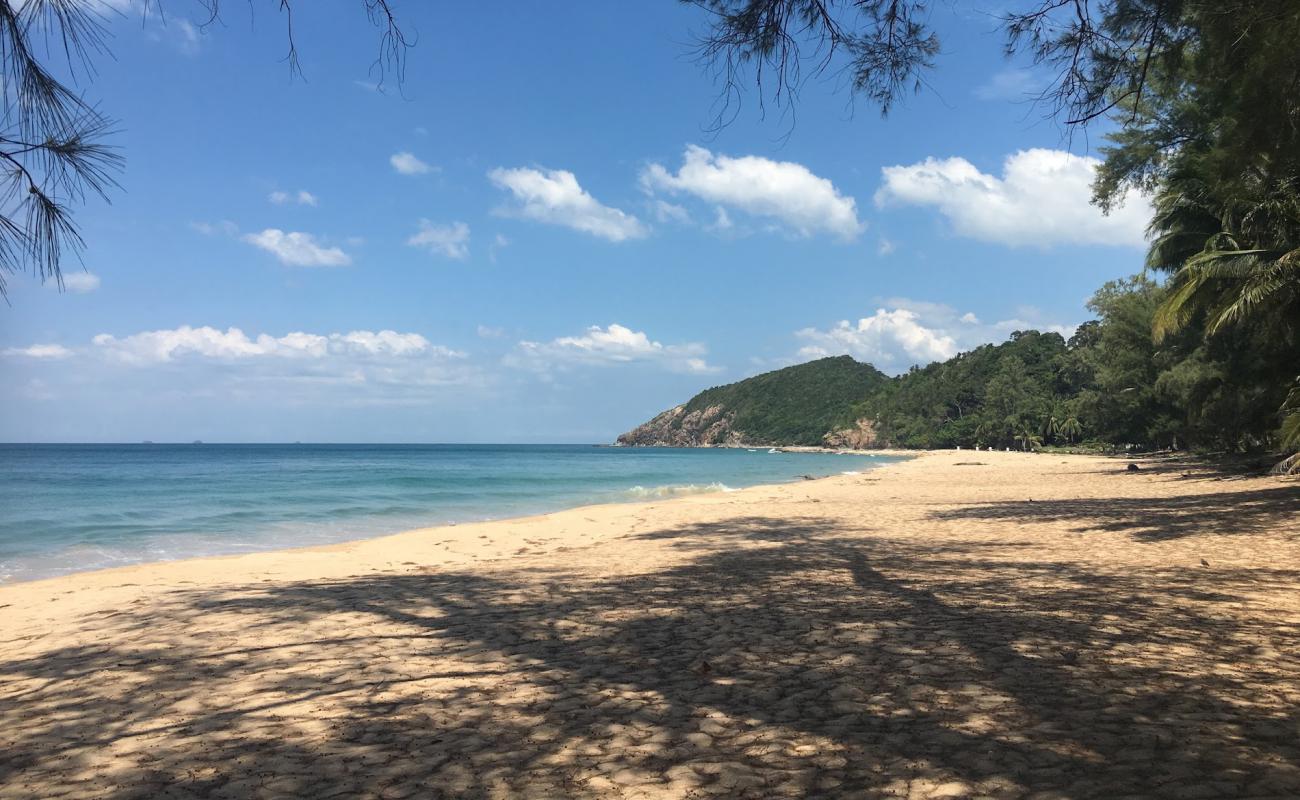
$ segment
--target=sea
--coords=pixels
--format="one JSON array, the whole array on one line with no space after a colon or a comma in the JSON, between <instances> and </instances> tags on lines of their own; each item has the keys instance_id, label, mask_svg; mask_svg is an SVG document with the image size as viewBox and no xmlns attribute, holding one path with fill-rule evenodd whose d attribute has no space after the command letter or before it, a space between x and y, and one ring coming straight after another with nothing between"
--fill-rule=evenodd
<instances>
[{"instance_id":1,"label":"sea","mask_svg":"<svg viewBox=\"0 0 1300 800\"><path fill-rule=\"evenodd\" d=\"M385 535L418 527L518 517L584 505L657 499L868 470L899 459L892 457L750 449L622 448L587 445L329 444L0 444L0 584L130 564L318 545Z\"/></svg>"}]
</instances>

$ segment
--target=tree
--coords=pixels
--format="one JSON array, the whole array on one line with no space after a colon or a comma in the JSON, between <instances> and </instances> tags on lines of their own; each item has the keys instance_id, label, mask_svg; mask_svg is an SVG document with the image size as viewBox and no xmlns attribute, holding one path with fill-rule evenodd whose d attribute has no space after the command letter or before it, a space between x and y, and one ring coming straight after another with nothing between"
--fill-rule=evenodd
<instances>
[{"instance_id":1,"label":"tree","mask_svg":"<svg viewBox=\"0 0 1300 800\"><path fill-rule=\"evenodd\" d=\"M1239 0L1218 3L1184 2L1179 12L1194 35L1152 62L1148 77L1150 92L1125 102L1124 126L1111 136L1095 188L1096 200L1105 208L1133 185L1154 194L1156 211L1150 227L1153 238L1146 262L1149 270L1172 273L1167 294L1153 318L1153 334L1159 344L1186 330L1204 337L1204 344L1162 378L1158 390L1189 411L1189 424L1220 429L1231 447L1287 440L1279 424L1285 422L1289 406L1282 400L1300 362L1300 121L1300 48L1300 4ZM1257 422L1271 416L1270 430L1260 430Z\"/></svg>"},{"instance_id":2,"label":"tree","mask_svg":"<svg viewBox=\"0 0 1300 800\"><path fill-rule=\"evenodd\" d=\"M864 96L886 114L907 92L921 89L942 45L928 22L930 0L684 0L711 13L711 24L697 45L700 59L715 70L723 85L718 123L724 125L752 66L761 104L768 92L778 104L793 99L804 82L833 68L847 75L853 96ZM1186 24L1208 8L1251 4L1243 0L1034 0L1027 10L1003 16L1007 53L1023 52L1054 71L1055 81L1037 98L1068 125L1082 125L1144 95L1152 65L1195 40L1198 30Z\"/></svg>"},{"instance_id":3,"label":"tree","mask_svg":"<svg viewBox=\"0 0 1300 800\"><path fill-rule=\"evenodd\" d=\"M1293 473L1300 472L1300 378L1297 379L1281 409L1284 417L1281 429L1282 447L1293 453L1277 465L1275 471L1283 473Z\"/></svg>"},{"instance_id":4,"label":"tree","mask_svg":"<svg viewBox=\"0 0 1300 800\"><path fill-rule=\"evenodd\" d=\"M1058 429L1058 433L1066 438L1067 442L1072 444L1078 441L1082 437L1083 429L1081 424L1077 417L1073 416L1069 416L1063 421Z\"/></svg>"},{"instance_id":5,"label":"tree","mask_svg":"<svg viewBox=\"0 0 1300 800\"><path fill-rule=\"evenodd\" d=\"M6 276L24 272L62 284L62 268L68 254L78 257L84 245L72 212L90 195L108 199L125 160L109 142L115 123L74 88L93 77L95 59L108 55L105 27L112 9L98 0L0 0L0 90L3 94L3 120L0 124L0 297L7 297ZM368 17L379 32L379 53L372 67L382 81L389 72L401 81L408 41L395 19L388 0L360 0ZM293 30L294 0L266 0L276 4L286 23L288 47L286 58L292 74L301 72ZM222 0L194 0L207 16L207 24L218 21ZM162 13L161 0L146 0L143 13Z\"/></svg>"}]
</instances>

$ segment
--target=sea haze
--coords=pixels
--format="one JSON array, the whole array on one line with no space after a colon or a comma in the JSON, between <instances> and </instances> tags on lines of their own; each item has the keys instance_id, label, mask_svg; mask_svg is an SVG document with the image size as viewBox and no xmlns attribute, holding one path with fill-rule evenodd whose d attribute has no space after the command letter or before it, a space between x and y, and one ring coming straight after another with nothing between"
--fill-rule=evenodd
<instances>
[{"instance_id":1,"label":"sea haze","mask_svg":"<svg viewBox=\"0 0 1300 800\"><path fill-rule=\"evenodd\" d=\"M0 445L0 584L126 564L326 544L444 523L481 521L548 512L590 503L622 502L736 488L869 469L898 458L736 449L613 448L584 445L238 445L214 444L56 445Z\"/></svg>"}]
</instances>

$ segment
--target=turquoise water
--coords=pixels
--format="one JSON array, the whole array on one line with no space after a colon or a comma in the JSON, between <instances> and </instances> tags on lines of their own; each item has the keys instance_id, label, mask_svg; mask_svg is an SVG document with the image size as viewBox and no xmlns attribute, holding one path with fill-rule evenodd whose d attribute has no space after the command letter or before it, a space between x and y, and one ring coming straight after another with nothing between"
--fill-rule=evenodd
<instances>
[{"instance_id":1,"label":"turquoise water","mask_svg":"<svg viewBox=\"0 0 1300 800\"><path fill-rule=\"evenodd\" d=\"M818 476L864 470L896 459L850 455L786 453L738 449L613 448L582 445L0 445L0 583L126 564L332 543L443 523L479 521L548 512L590 503L621 502L790 481L806 474Z\"/></svg>"}]
</instances>

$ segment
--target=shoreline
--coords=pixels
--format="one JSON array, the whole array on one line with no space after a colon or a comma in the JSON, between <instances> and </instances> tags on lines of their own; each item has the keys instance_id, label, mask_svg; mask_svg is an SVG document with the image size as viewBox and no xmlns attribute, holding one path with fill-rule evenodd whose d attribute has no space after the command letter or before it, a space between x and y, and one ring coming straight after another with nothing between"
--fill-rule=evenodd
<instances>
[{"instance_id":1,"label":"shoreline","mask_svg":"<svg viewBox=\"0 0 1300 800\"><path fill-rule=\"evenodd\" d=\"M719 495L732 495L753 490L825 480L846 476L833 473L816 477L796 476L780 482L764 483L743 487L636 500L590 503L544 512L469 522L420 526L374 536L344 539L335 543L271 548L240 553L187 556L179 558L136 562L115 566L86 569L51 576L0 583L0 606L7 589L85 576L127 574L136 569L146 570L167 565L183 565L192 562L229 562L250 558L346 552L369 543L391 542L397 545L403 538L440 532L448 534L448 542L458 537L447 532L475 530L483 526L507 525L514 526L544 521L553 516L597 509L612 509L651 506ZM890 451L887 455L892 458L915 458L928 451ZM798 453L807 452L826 453L835 451L814 448L789 451ZM870 468L873 473L901 461ZM876 451L846 452L852 455L869 455Z\"/></svg>"},{"instance_id":2,"label":"shoreline","mask_svg":"<svg viewBox=\"0 0 1300 800\"><path fill-rule=\"evenodd\" d=\"M241 545L223 550L220 541L212 541L209 547L187 546L187 539L197 541L214 535L200 531L175 535L181 538L164 546L175 553L171 555L145 549L130 550L131 541L123 544L128 549L118 555L115 544L105 545L109 549L97 559L99 563L64 571L24 569L21 561L15 562L19 577L0 580L0 588L94 572L210 558L231 558L284 551L307 551L341 546L423 530L532 518L588 506L664 501L680 496L735 490L721 481L691 483L693 476L687 475L680 480L646 487L636 485L619 492L598 491L540 499L514 508L508 503L495 509L480 509L461 518L435 508L428 509L422 514L409 514L399 522L385 524L383 515L359 518L347 522L345 529L317 537L308 531L300 537L309 541L293 542L293 532L310 524L302 522L295 530L293 520L279 520L273 527L285 529L282 533L265 534L262 527L250 526L254 536ZM741 488L797 482L808 478L807 474L789 474L746 485ZM59 565L58 551L47 553L34 553L28 561L44 559L47 564ZM841 471L826 463L812 473L828 478ZM822 455L828 453L815 451L791 451ZM228 534L236 540L241 538L236 530ZM26 577L23 571L39 573L34 577ZM71 550L79 546L74 543L66 547ZM147 538L143 543L144 549L149 547Z\"/></svg>"},{"instance_id":3,"label":"shoreline","mask_svg":"<svg viewBox=\"0 0 1300 800\"><path fill-rule=\"evenodd\" d=\"M1229 476L1194 462L1145 461L1137 473L1113 458L1031 453L933 451L862 473L645 502L586 506L534 517L414 531L342 545L132 566L0 586L0 798L207 797L580 797L589 799L848 796L938 798L1065 796L1217 796L1293 797L1300 793L1300 741L1291 735L1300 688L1300 530L1300 484L1289 478Z\"/></svg>"}]
</instances>

